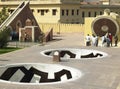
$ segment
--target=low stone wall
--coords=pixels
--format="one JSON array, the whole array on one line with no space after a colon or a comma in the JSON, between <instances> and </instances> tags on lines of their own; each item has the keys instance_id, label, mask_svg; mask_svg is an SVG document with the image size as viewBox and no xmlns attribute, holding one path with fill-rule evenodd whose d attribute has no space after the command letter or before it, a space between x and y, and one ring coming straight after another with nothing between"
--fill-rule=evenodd
<instances>
[{"instance_id":1,"label":"low stone wall","mask_svg":"<svg viewBox=\"0 0 120 89\"><path fill-rule=\"evenodd\" d=\"M48 32L49 29L53 28L53 33L66 33L79 32L83 32L84 30L84 25L82 24L65 24L51 23L53 24L47 23L39 23L40 28L41 28L44 33Z\"/></svg>"},{"instance_id":2,"label":"low stone wall","mask_svg":"<svg viewBox=\"0 0 120 89\"><path fill-rule=\"evenodd\" d=\"M47 33L46 31L45 36L43 41L46 42L54 40L53 39L53 29L51 28Z\"/></svg>"}]
</instances>

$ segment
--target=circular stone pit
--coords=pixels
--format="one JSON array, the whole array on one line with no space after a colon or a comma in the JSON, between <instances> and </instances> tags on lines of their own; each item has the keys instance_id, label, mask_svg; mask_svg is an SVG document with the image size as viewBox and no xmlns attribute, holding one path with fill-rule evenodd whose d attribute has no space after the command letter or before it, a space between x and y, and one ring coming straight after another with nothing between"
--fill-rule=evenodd
<instances>
[{"instance_id":1,"label":"circular stone pit","mask_svg":"<svg viewBox=\"0 0 120 89\"><path fill-rule=\"evenodd\" d=\"M72 81L77 79L81 77L81 72L78 70L70 67L54 64L49 64L33 63L25 63L21 64L22 63L18 64L14 64L2 66L0 66L0 82L8 83L19 84L25 84L36 85L40 84L38 85L51 84L62 83Z\"/></svg>"},{"instance_id":2,"label":"circular stone pit","mask_svg":"<svg viewBox=\"0 0 120 89\"><path fill-rule=\"evenodd\" d=\"M102 58L108 56L108 54L107 53L95 50L90 49L92 50L88 49L90 50L86 49L82 49L68 48L61 48L57 49L50 49L42 51L41 54L47 57L53 57L54 54L57 50L59 52L61 59L93 59Z\"/></svg>"}]
</instances>

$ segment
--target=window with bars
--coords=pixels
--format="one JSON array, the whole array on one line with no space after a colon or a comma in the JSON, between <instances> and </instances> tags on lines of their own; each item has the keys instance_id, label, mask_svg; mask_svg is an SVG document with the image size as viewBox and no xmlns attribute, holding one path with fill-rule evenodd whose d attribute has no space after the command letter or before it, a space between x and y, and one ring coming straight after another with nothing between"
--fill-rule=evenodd
<instances>
[{"instance_id":1,"label":"window with bars","mask_svg":"<svg viewBox=\"0 0 120 89\"><path fill-rule=\"evenodd\" d=\"M100 11L100 15L104 14L102 13L104 12Z\"/></svg>"},{"instance_id":2,"label":"window with bars","mask_svg":"<svg viewBox=\"0 0 120 89\"><path fill-rule=\"evenodd\" d=\"M74 10L72 10L72 15L74 15Z\"/></svg>"},{"instance_id":3,"label":"window with bars","mask_svg":"<svg viewBox=\"0 0 120 89\"><path fill-rule=\"evenodd\" d=\"M69 10L67 8L66 13L67 17L69 14Z\"/></svg>"},{"instance_id":4,"label":"window with bars","mask_svg":"<svg viewBox=\"0 0 120 89\"><path fill-rule=\"evenodd\" d=\"M77 9L77 15L79 15L79 9Z\"/></svg>"},{"instance_id":5,"label":"window with bars","mask_svg":"<svg viewBox=\"0 0 120 89\"><path fill-rule=\"evenodd\" d=\"M66 11L62 10L62 16L64 16L65 12Z\"/></svg>"},{"instance_id":6,"label":"window with bars","mask_svg":"<svg viewBox=\"0 0 120 89\"><path fill-rule=\"evenodd\" d=\"M85 12L83 10L82 15L82 17L85 17Z\"/></svg>"},{"instance_id":7,"label":"window with bars","mask_svg":"<svg viewBox=\"0 0 120 89\"><path fill-rule=\"evenodd\" d=\"M44 15L46 14L44 13L46 13L50 10L46 9L41 9L37 10L38 14L39 12L41 16Z\"/></svg>"},{"instance_id":8,"label":"window with bars","mask_svg":"<svg viewBox=\"0 0 120 89\"><path fill-rule=\"evenodd\" d=\"M40 10L41 15L44 15L44 10Z\"/></svg>"},{"instance_id":9,"label":"window with bars","mask_svg":"<svg viewBox=\"0 0 120 89\"><path fill-rule=\"evenodd\" d=\"M94 12L94 17L96 17L97 16L97 12Z\"/></svg>"},{"instance_id":10,"label":"window with bars","mask_svg":"<svg viewBox=\"0 0 120 89\"><path fill-rule=\"evenodd\" d=\"M88 17L91 17L91 12L88 12Z\"/></svg>"},{"instance_id":11,"label":"window with bars","mask_svg":"<svg viewBox=\"0 0 120 89\"><path fill-rule=\"evenodd\" d=\"M56 15L57 11L57 9L53 9L52 11L52 15Z\"/></svg>"}]
</instances>

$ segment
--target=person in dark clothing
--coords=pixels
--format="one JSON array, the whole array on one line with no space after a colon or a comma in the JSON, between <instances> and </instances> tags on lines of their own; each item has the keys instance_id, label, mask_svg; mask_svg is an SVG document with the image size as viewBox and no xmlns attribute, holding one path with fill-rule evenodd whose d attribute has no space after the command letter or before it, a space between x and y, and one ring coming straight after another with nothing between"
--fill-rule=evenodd
<instances>
[{"instance_id":1,"label":"person in dark clothing","mask_svg":"<svg viewBox=\"0 0 120 89\"><path fill-rule=\"evenodd\" d=\"M107 45L107 47L110 47L110 39L108 35L106 39Z\"/></svg>"},{"instance_id":2,"label":"person in dark clothing","mask_svg":"<svg viewBox=\"0 0 120 89\"><path fill-rule=\"evenodd\" d=\"M96 36L95 39L95 46L98 47L98 36Z\"/></svg>"},{"instance_id":3,"label":"person in dark clothing","mask_svg":"<svg viewBox=\"0 0 120 89\"><path fill-rule=\"evenodd\" d=\"M117 46L118 40L118 36L116 36L118 35L114 36L115 46Z\"/></svg>"},{"instance_id":4,"label":"person in dark clothing","mask_svg":"<svg viewBox=\"0 0 120 89\"><path fill-rule=\"evenodd\" d=\"M110 44L112 48L112 38L113 38L111 33L108 34L110 40Z\"/></svg>"}]
</instances>

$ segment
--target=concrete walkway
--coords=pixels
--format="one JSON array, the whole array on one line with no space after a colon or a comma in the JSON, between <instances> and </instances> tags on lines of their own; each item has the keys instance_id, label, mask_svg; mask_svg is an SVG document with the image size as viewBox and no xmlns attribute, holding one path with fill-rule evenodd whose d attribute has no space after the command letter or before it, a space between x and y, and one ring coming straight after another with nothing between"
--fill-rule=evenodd
<instances>
[{"instance_id":1,"label":"concrete walkway","mask_svg":"<svg viewBox=\"0 0 120 89\"><path fill-rule=\"evenodd\" d=\"M10 64L17 63L47 63L54 64L56 63L51 60L53 59L44 56L40 54L40 52L47 49L56 48L77 48L82 49L80 48L87 49L92 49L101 51L105 52L109 54L108 57L103 58L99 59L78 60L73 60L63 61L55 64L57 64L63 65L79 69L82 73L82 77L79 79L78 80L66 83L57 84L49 85L34 85L36 86L30 85L22 85L12 84L0 83L0 89L120 89L120 51L119 47L115 48L115 47L108 48L104 47L86 47L84 46L83 33L67 33L69 34L64 34L56 35L55 40L46 44L43 46L39 45L35 45L31 47L26 48L6 54L0 55L0 65Z\"/></svg>"}]
</instances>

